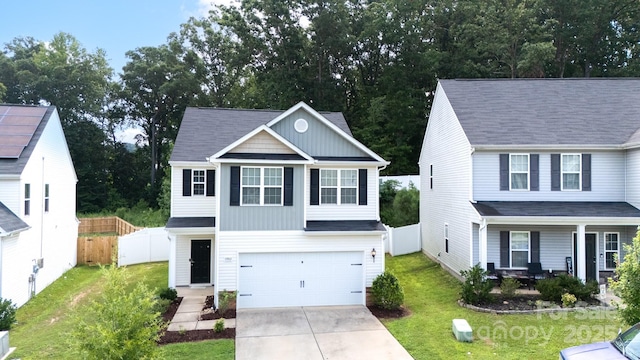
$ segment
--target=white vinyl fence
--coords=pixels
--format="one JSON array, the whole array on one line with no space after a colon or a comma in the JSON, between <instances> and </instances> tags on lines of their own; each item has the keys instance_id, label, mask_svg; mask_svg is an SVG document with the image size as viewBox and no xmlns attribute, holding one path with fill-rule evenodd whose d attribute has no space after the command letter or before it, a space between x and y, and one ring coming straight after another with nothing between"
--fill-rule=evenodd
<instances>
[{"instance_id":1,"label":"white vinyl fence","mask_svg":"<svg viewBox=\"0 0 640 360\"><path fill-rule=\"evenodd\" d=\"M169 250L170 244L167 233L163 226L158 228L146 228L118 238L118 266L160 261L168 261L169 257Z\"/></svg>"},{"instance_id":2,"label":"white vinyl fence","mask_svg":"<svg viewBox=\"0 0 640 360\"><path fill-rule=\"evenodd\" d=\"M385 245L386 249L388 244L388 252L393 256L402 255L417 252L421 250L420 229L420 224L414 224L398 228L387 227L387 239Z\"/></svg>"}]
</instances>

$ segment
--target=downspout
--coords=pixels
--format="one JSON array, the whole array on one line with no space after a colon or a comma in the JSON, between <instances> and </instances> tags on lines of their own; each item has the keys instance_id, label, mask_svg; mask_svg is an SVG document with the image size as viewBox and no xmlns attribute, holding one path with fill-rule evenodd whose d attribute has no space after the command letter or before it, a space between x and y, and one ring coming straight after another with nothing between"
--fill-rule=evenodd
<instances>
[{"instance_id":1,"label":"downspout","mask_svg":"<svg viewBox=\"0 0 640 360\"><path fill-rule=\"evenodd\" d=\"M40 254L39 258L43 258L43 249L44 227L44 216L45 210L44 212L45 192L45 158L43 155L42 160L42 174L41 191L42 189L41 198L42 202L41 206L40 233Z\"/></svg>"}]
</instances>

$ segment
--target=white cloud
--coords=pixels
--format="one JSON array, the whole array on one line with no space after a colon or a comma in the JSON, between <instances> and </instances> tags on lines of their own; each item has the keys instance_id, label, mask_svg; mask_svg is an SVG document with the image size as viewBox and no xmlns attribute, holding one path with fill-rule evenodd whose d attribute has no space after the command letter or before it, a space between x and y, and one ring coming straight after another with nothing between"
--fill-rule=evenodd
<instances>
[{"instance_id":1,"label":"white cloud","mask_svg":"<svg viewBox=\"0 0 640 360\"><path fill-rule=\"evenodd\" d=\"M118 131L116 131L116 139L123 143L134 143L135 145L136 141L137 143L136 136L143 133L142 132L141 130L137 128L128 128Z\"/></svg>"}]
</instances>

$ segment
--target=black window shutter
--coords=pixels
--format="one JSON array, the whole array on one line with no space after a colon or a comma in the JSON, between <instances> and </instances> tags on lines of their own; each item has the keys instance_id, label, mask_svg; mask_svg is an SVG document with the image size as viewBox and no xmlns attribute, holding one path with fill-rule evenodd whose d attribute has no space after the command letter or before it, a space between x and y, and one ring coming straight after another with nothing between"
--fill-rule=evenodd
<instances>
[{"instance_id":1,"label":"black window shutter","mask_svg":"<svg viewBox=\"0 0 640 360\"><path fill-rule=\"evenodd\" d=\"M591 191L591 154L582 154L582 191Z\"/></svg>"},{"instance_id":2,"label":"black window shutter","mask_svg":"<svg viewBox=\"0 0 640 360\"><path fill-rule=\"evenodd\" d=\"M359 169L358 179L359 185L358 193L359 201L359 205L367 205L367 169Z\"/></svg>"},{"instance_id":3,"label":"black window shutter","mask_svg":"<svg viewBox=\"0 0 640 360\"><path fill-rule=\"evenodd\" d=\"M530 190L533 191L539 191L539 154L530 154Z\"/></svg>"},{"instance_id":4,"label":"black window shutter","mask_svg":"<svg viewBox=\"0 0 640 360\"><path fill-rule=\"evenodd\" d=\"M240 206L240 166L231 166L230 169L230 206Z\"/></svg>"},{"instance_id":5,"label":"black window shutter","mask_svg":"<svg viewBox=\"0 0 640 360\"><path fill-rule=\"evenodd\" d=\"M319 205L319 189L320 191L319 182L319 169L311 169L310 172L311 179L310 180L310 205Z\"/></svg>"},{"instance_id":6,"label":"black window shutter","mask_svg":"<svg viewBox=\"0 0 640 360\"><path fill-rule=\"evenodd\" d=\"M284 170L284 206L293 206L293 167L285 167Z\"/></svg>"},{"instance_id":7,"label":"black window shutter","mask_svg":"<svg viewBox=\"0 0 640 360\"><path fill-rule=\"evenodd\" d=\"M509 231L500 231L500 268L510 268L510 254L509 235Z\"/></svg>"},{"instance_id":8,"label":"black window shutter","mask_svg":"<svg viewBox=\"0 0 640 360\"><path fill-rule=\"evenodd\" d=\"M534 263L539 263L540 261L540 232L538 231L533 231L529 234L531 234L531 262Z\"/></svg>"},{"instance_id":9,"label":"black window shutter","mask_svg":"<svg viewBox=\"0 0 640 360\"><path fill-rule=\"evenodd\" d=\"M499 172L500 180L500 190L503 191L508 191L509 189L509 154L500 154L500 174Z\"/></svg>"},{"instance_id":10,"label":"black window shutter","mask_svg":"<svg viewBox=\"0 0 640 360\"><path fill-rule=\"evenodd\" d=\"M206 173L206 196L215 196L215 170L207 170Z\"/></svg>"},{"instance_id":11,"label":"black window shutter","mask_svg":"<svg viewBox=\"0 0 640 360\"><path fill-rule=\"evenodd\" d=\"M183 196L191 196L191 179L192 181L191 169L183 169Z\"/></svg>"},{"instance_id":12,"label":"black window shutter","mask_svg":"<svg viewBox=\"0 0 640 360\"><path fill-rule=\"evenodd\" d=\"M560 154L551 154L551 191L560 191L561 188L560 183L561 185Z\"/></svg>"}]
</instances>

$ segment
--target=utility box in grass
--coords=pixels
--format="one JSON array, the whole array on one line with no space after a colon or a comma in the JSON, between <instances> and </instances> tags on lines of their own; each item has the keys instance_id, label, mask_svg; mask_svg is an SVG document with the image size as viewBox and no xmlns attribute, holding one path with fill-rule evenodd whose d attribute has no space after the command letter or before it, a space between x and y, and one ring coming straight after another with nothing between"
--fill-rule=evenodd
<instances>
[{"instance_id":1,"label":"utility box in grass","mask_svg":"<svg viewBox=\"0 0 640 360\"><path fill-rule=\"evenodd\" d=\"M473 337L472 336L472 330L468 322L464 319L453 319L452 324L452 330L457 340L463 342L472 342Z\"/></svg>"}]
</instances>

